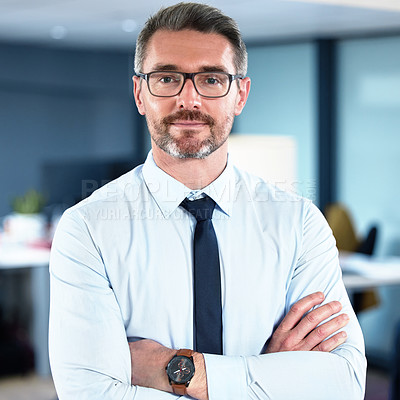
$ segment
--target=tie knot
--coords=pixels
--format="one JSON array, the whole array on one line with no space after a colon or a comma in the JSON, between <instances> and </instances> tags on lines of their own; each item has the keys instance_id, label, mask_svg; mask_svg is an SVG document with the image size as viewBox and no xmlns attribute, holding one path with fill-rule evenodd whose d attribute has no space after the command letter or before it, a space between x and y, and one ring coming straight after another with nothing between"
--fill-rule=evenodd
<instances>
[{"instance_id":1,"label":"tie knot","mask_svg":"<svg viewBox=\"0 0 400 400\"><path fill-rule=\"evenodd\" d=\"M214 200L207 196L203 198L191 201L185 198L180 205L181 206L193 215L196 219L198 221L210 220L212 217L213 211L215 207L215 203Z\"/></svg>"}]
</instances>

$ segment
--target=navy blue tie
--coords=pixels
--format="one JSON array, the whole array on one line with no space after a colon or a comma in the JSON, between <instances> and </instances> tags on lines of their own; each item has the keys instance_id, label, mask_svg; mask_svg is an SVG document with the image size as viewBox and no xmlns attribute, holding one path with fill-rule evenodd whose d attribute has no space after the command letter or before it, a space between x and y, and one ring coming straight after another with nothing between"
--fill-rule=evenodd
<instances>
[{"instance_id":1,"label":"navy blue tie","mask_svg":"<svg viewBox=\"0 0 400 400\"><path fill-rule=\"evenodd\" d=\"M206 197L192 201L185 199L180 205L191 213L197 220L194 236L194 306L195 350L202 353L217 354L222 354L222 317L221 294L221 283L219 257L217 240L213 225L211 220L215 205L215 203L210 197Z\"/></svg>"}]
</instances>

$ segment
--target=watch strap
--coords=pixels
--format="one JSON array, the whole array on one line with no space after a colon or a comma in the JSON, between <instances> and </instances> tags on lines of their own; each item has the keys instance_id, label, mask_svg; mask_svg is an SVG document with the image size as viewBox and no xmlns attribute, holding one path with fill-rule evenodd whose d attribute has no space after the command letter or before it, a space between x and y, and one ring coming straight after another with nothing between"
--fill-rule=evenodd
<instances>
[{"instance_id":1,"label":"watch strap","mask_svg":"<svg viewBox=\"0 0 400 400\"><path fill-rule=\"evenodd\" d=\"M171 386L174 394L178 395L183 396L187 395L187 388L185 384L178 384L172 383Z\"/></svg>"},{"instance_id":2,"label":"watch strap","mask_svg":"<svg viewBox=\"0 0 400 400\"><path fill-rule=\"evenodd\" d=\"M176 354L176 356L185 356L189 358L193 358L192 357L194 353L194 351L189 349L180 349Z\"/></svg>"}]
</instances>

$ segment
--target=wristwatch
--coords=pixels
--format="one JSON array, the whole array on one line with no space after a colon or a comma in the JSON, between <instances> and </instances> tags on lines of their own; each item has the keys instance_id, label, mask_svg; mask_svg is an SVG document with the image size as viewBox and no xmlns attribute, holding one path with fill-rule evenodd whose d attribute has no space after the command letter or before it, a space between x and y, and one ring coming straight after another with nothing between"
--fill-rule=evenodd
<instances>
[{"instance_id":1,"label":"wristwatch","mask_svg":"<svg viewBox=\"0 0 400 400\"><path fill-rule=\"evenodd\" d=\"M195 368L193 360L193 356L194 352L188 349L182 349L177 352L175 356L171 359L166 367L166 371L169 381L174 393L181 396L187 395L187 388L195 372Z\"/></svg>"}]
</instances>

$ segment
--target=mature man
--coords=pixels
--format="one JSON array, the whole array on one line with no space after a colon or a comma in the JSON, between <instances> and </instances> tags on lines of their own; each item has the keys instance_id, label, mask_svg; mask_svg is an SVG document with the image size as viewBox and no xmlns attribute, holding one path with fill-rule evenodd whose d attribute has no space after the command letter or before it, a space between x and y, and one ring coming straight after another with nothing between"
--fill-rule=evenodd
<instances>
[{"instance_id":1,"label":"mature man","mask_svg":"<svg viewBox=\"0 0 400 400\"><path fill-rule=\"evenodd\" d=\"M250 89L250 79L245 77L247 64L246 50L235 22L214 8L201 4L182 3L162 10L148 20L138 39L135 59L134 96L139 112L146 117L151 136L152 150L144 164L97 191L86 200L65 212L54 239L51 263L50 355L54 380L60 399L173 399L180 395L201 399L332 399L363 399L365 363L362 334L343 286L334 239L323 217L309 201L289 194L276 196L274 188L257 178L235 168L228 159L227 139L235 116L243 111Z\"/></svg>"}]
</instances>

